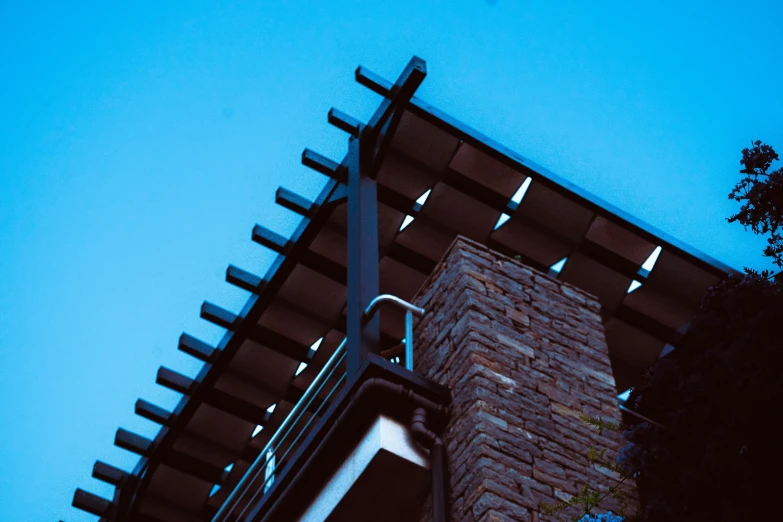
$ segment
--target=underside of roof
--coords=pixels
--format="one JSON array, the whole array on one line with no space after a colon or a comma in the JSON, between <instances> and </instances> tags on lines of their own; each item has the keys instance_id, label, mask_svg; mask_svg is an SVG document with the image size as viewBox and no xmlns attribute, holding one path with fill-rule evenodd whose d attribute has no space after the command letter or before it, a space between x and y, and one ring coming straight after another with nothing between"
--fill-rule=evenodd
<instances>
[{"instance_id":1,"label":"underside of roof","mask_svg":"<svg viewBox=\"0 0 783 522\"><path fill-rule=\"evenodd\" d=\"M642 372L681 337L698 308L703 292L731 269L640 222L438 111L416 97L401 111L377 175L380 292L410 300L457 235L468 237L594 294L600 301L618 393L639 382ZM115 443L142 456L130 474L98 462L93 475L118 486L111 504L80 490L74 503L109 520L186 521L210 519L346 334L347 199L340 164L305 150L302 162L330 177L315 202L280 189L276 201L304 217L291 238L284 238L257 224L252 240L280 254L263 278L230 265L226 280L250 292L246 305L236 314L205 302L201 317L228 329L217 348L183 334L179 348L205 362L195 380L161 367L156 382L184 394L173 413L139 400L135 412L163 425L153 441L120 429ZM405 334L403 314L391 310L381 318L382 348L392 358ZM357 72L357 81L384 97L390 97L393 84L361 68ZM351 133L359 123L333 109L328 121Z\"/></svg>"}]
</instances>

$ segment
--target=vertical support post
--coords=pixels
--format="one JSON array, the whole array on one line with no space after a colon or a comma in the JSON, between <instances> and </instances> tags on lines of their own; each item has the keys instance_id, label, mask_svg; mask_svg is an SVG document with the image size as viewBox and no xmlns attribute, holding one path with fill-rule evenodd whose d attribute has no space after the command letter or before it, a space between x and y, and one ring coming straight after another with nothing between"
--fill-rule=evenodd
<instances>
[{"instance_id":1,"label":"vertical support post","mask_svg":"<svg viewBox=\"0 0 783 522\"><path fill-rule=\"evenodd\" d=\"M426 63L415 55L408 64L366 126L361 127L358 137L350 137L347 161L348 175L348 273L347 306L347 372L349 377L355 373L369 353L380 353L380 319L378 315L366 319L363 312L369 304L379 293L379 255L376 171L402 116L402 111L426 75ZM363 76L361 67L357 72L357 79Z\"/></svg>"},{"instance_id":2,"label":"vertical support post","mask_svg":"<svg viewBox=\"0 0 783 522\"><path fill-rule=\"evenodd\" d=\"M364 311L369 304L379 293L379 257L377 195L377 186L375 178L361 159L360 148L360 138L351 137L349 141L348 164L348 240L347 334L347 373L349 377L357 372L368 353L378 353L380 349L380 321L378 313L373 317L365 318Z\"/></svg>"},{"instance_id":3,"label":"vertical support post","mask_svg":"<svg viewBox=\"0 0 783 522\"><path fill-rule=\"evenodd\" d=\"M274 476L276 469L276 461L275 457L274 450L271 449L267 451L266 457L267 459L265 467L263 492L265 495L272 486L274 482Z\"/></svg>"},{"instance_id":4,"label":"vertical support post","mask_svg":"<svg viewBox=\"0 0 783 522\"><path fill-rule=\"evenodd\" d=\"M405 369L412 371L413 369L413 315L410 310L406 310L405 317L405 330L406 334L405 343Z\"/></svg>"}]
</instances>

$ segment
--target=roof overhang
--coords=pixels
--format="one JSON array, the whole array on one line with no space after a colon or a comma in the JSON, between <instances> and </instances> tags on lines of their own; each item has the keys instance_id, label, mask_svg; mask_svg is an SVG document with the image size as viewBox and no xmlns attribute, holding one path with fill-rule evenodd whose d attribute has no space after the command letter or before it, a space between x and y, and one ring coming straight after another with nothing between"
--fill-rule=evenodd
<instances>
[{"instance_id":1,"label":"roof overhang","mask_svg":"<svg viewBox=\"0 0 783 522\"><path fill-rule=\"evenodd\" d=\"M377 169L380 290L410 300L457 235L466 236L545 271L567 258L552 274L595 295L600 302L619 391L637 383L643 371L656 360L667 345L675 345L698 308L704 291L730 271L729 267L638 220L414 97L400 111ZM226 280L251 293L242 310L236 314L205 303L201 317L227 328L227 333L215 348L183 334L179 348L205 362L194 380L162 367L157 382L184 394L172 413L145 403L137 404L137 412L163 425L153 441L119 431L117 444L142 456L132 473L115 478L119 493L110 506L92 498L94 511L121 521L130 512L133 520L150 521L207 519L222 502L345 335L347 220L346 190L343 165L306 150L302 162L329 177L325 186L314 202L282 189L277 191L276 202L302 215L302 221L289 239L256 225L252 239L279 254L263 278L232 266L227 271ZM381 319L382 348L393 354L404 335L403 314L389 311ZM360 67L357 71L357 81L387 99L394 94L393 84ZM329 114L329 122L354 135L362 124L333 109ZM657 248L661 251L651 271L642 267Z\"/></svg>"}]
</instances>

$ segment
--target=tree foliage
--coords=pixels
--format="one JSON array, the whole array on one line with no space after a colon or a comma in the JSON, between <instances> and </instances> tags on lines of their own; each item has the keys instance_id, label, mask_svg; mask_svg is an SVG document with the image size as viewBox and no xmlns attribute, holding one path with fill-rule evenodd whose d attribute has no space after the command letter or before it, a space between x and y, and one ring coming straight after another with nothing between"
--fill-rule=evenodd
<instances>
[{"instance_id":1,"label":"tree foliage","mask_svg":"<svg viewBox=\"0 0 783 522\"><path fill-rule=\"evenodd\" d=\"M620 459L624 472L635 477L642 496L642 516L650 522L742 521L762 518L779 519L779 471L783 462L783 449L779 430L783 423L783 334L783 279L765 271L760 273L746 269L746 274L734 274L708 291L686 336L671 355L659 360L649 372L647 385L632 394L631 400L638 412L664 425L639 424L626 432L627 445ZM771 146L756 141L751 148L742 151L743 177L728 197L742 204L739 212L729 218L759 234L769 234L768 245L763 254L783 269L783 169L771 170L777 155Z\"/></svg>"},{"instance_id":2,"label":"tree foliage","mask_svg":"<svg viewBox=\"0 0 783 522\"><path fill-rule=\"evenodd\" d=\"M767 247L762 255L771 258L778 268L783 268L783 218L783 167L770 172L773 162L779 159L773 147L756 140L750 149L746 148L742 152L741 164L744 168L740 171L744 176L729 194L729 198L742 203L740 211L728 218L728 222L737 222L757 234L769 234Z\"/></svg>"}]
</instances>

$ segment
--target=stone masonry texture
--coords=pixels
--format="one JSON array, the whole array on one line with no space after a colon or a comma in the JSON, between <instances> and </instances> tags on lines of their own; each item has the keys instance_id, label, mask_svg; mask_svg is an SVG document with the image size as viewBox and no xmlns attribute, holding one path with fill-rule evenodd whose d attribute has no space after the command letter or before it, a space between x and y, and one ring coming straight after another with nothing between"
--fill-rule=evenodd
<instances>
[{"instance_id":1,"label":"stone masonry texture","mask_svg":"<svg viewBox=\"0 0 783 522\"><path fill-rule=\"evenodd\" d=\"M622 434L611 431L599 432L578 418L579 414L598 415L607 421L620 422L616 392L597 300L588 294L463 237L457 238L413 301L428 311L416 327L415 369L434 381L449 387L453 397L451 418L444 435L449 460L451 522L520 521L543 522L549 519L538 506L569 499L587 483L594 489L606 490L620 478L613 472L587 459L589 449L606 450L606 458L613 462L622 446ZM607 496L599 512L618 511L618 500ZM635 505L636 494L634 484L624 489ZM569 518L578 514L573 507L564 513Z\"/></svg>"}]
</instances>

